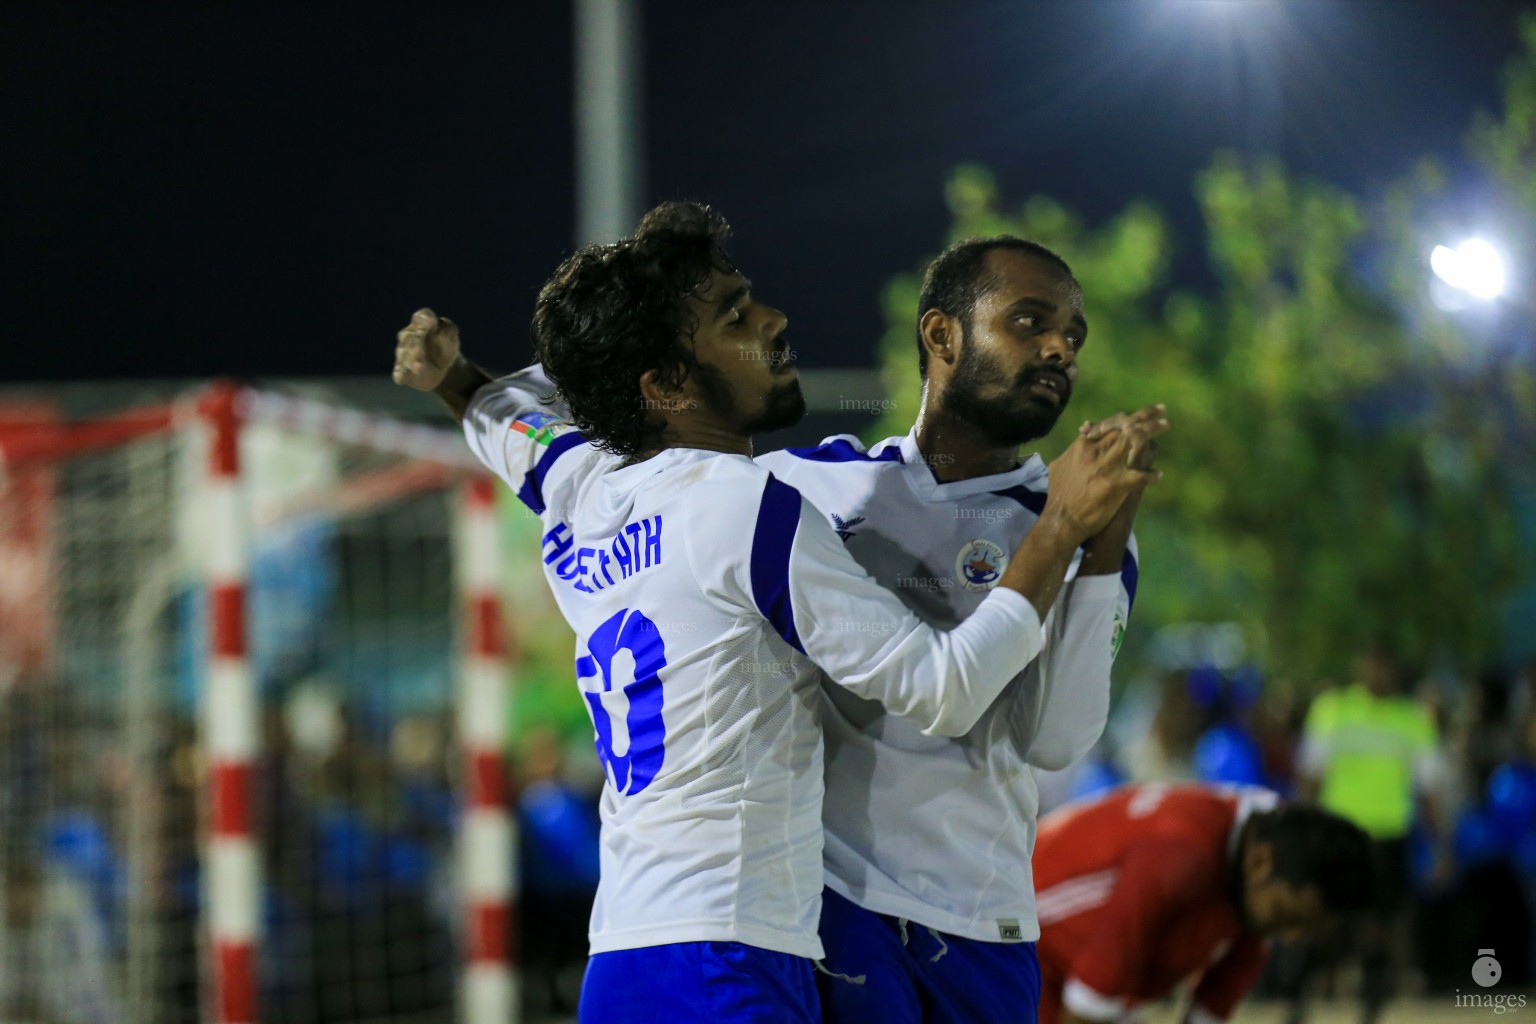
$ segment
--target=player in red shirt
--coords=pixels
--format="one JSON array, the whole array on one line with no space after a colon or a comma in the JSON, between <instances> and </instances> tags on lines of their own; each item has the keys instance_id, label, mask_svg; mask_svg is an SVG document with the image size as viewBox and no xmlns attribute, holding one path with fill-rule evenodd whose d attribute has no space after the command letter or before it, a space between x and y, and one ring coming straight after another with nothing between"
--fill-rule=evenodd
<instances>
[{"instance_id":1,"label":"player in red shirt","mask_svg":"<svg viewBox=\"0 0 1536 1024\"><path fill-rule=\"evenodd\" d=\"M1070 1024L1133 1020L1137 1006L1166 995L1188 977L1196 980L1187 1024L1217 1024L1227 1019L1263 969L1269 936L1296 939L1327 924L1336 915L1365 909L1372 895L1373 854L1368 836L1343 818L1312 808L1279 806L1276 795L1263 789L1151 784L1119 788L1098 800L1067 806L1041 820L1033 863L1042 936L1037 947L1043 976L1039 1024Z\"/></svg>"}]
</instances>

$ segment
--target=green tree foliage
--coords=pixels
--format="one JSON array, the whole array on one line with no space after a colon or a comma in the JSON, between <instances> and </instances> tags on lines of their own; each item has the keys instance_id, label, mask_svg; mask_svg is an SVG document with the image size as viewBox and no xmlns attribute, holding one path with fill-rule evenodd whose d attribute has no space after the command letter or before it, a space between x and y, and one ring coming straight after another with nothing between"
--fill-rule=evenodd
<instances>
[{"instance_id":1,"label":"green tree foliage","mask_svg":"<svg viewBox=\"0 0 1536 1024\"><path fill-rule=\"evenodd\" d=\"M1469 142L1473 155L1509 193L1511 202L1527 216L1525 226L1528 239L1530 217L1536 210L1536 14L1528 14L1521 19L1520 32L1525 54L1506 67L1504 75L1504 110L1501 119L1481 115L1475 121Z\"/></svg>"},{"instance_id":2,"label":"green tree foliage","mask_svg":"<svg viewBox=\"0 0 1536 1024\"><path fill-rule=\"evenodd\" d=\"M1072 410L1041 452L1053 457L1080 421L1158 401L1167 402L1175 429L1164 446L1165 481L1149 493L1138 522L1145 584L1137 601L1141 634L1171 622L1240 622L1260 660L1274 671L1318 675L1342 673L1361 644L1382 637L1416 660L1450 657L1469 669L1501 649L1500 607L1524 571L1507 494L1522 452L1529 458L1533 385L1529 359L1488 366L1455 318L1427 304L1424 229L1445 174L1426 162L1371 209L1333 186L1292 176L1279 164L1219 155L1195 182L1216 289L1201 293L1164 286L1172 242L1165 218L1145 203L1132 203L1103 226L1089 226L1051 199L1037 196L1009 210L985 169L963 166L948 184L952 239L1007 232L1042 241L1071 262L1086 292L1091 330ZM1508 202L1527 219L1536 208L1536 30L1535 18L1524 23L1528 55L1509 73L1506 118L1479 120L1470 145L1509 193ZM920 403L914 334L921 275L912 272L889 284L883 374L894 405L874 436L905 432ZM1381 264L1368 283L1357 267ZM1513 417L1486 415L1492 407L1514 411Z\"/></svg>"}]
</instances>

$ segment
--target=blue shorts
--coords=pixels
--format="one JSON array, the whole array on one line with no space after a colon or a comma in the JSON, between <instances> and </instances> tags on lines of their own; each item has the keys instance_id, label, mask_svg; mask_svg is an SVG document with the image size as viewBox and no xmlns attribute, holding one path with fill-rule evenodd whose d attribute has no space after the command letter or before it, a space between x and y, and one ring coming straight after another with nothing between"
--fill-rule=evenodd
<instances>
[{"instance_id":1,"label":"blue shorts","mask_svg":"<svg viewBox=\"0 0 1536 1024\"><path fill-rule=\"evenodd\" d=\"M825 1024L1036 1024L1041 986L1040 967L1034 943L1000 943L961 938L861 908L829 889L824 891L820 932L826 955L816 976Z\"/></svg>"},{"instance_id":2,"label":"blue shorts","mask_svg":"<svg viewBox=\"0 0 1536 1024\"><path fill-rule=\"evenodd\" d=\"M797 1024L817 1024L819 1017L813 965L809 959L734 942L688 942L598 953L589 958L581 989L578 1014L579 1024Z\"/></svg>"}]
</instances>

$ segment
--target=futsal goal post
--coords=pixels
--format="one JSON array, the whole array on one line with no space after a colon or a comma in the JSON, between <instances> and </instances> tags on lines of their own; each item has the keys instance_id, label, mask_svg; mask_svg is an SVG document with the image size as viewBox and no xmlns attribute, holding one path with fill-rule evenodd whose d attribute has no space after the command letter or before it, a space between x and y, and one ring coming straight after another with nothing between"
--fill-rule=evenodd
<instances>
[{"instance_id":1,"label":"futsal goal post","mask_svg":"<svg viewBox=\"0 0 1536 1024\"><path fill-rule=\"evenodd\" d=\"M518 1020L515 834L505 753L510 673L495 489L456 433L218 382L176 401L70 421L44 398L0 401L0 816L0 1018L135 1022L399 1021L446 1018L495 1024Z\"/></svg>"}]
</instances>

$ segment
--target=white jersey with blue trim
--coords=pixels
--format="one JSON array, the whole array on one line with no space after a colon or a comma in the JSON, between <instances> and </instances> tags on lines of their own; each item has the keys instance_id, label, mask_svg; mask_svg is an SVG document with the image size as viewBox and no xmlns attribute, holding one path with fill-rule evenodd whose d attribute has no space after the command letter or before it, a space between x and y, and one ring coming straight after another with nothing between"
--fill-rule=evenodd
<instances>
[{"instance_id":1,"label":"white jersey with blue trim","mask_svg":"<svg viewBox=\"0 0 1536 1024\"><path fill-rule=\"evenodd\" d=\"M821 957L817 928L822 887L822 747L818 705L823 676L910 719L917 733L963 735L1040 648L1040 618L1022 594L1001 588L949 633L931 628L861 569L817 511L796 492L745 456L675 448L630 466L590 444L548 404L552 388L535 369L490 383L476 395L463 418L466 435L476 455L542 517L545 577L578 638L575 676L594 723L595 745L608 775L602 799L601 877L589 935L593 952L693 941L735 941L800 956Z\"/></svg>"},{"instance_id":2,"label":"white jersey with blue trim","mask_svg":"<svg viewBox=\"0 0 1536 1024\"><path fill-rule=\"evenodd\" d=\"M863 908L971 939L1002 942L1038 940L1031 865L1039 800L1034 770L1062 768L1089 750L1103 731L1108 715L1111 667L1134 597L1137 569L1133 539L1120 574L1077 578L1080 552L1042 628L1041 652L967 733L951 739L930 734L839 687L827 687L823 706L827 777L825 809L827 885ZM832 437L818 447L769 453L756 460L822 511L858 563L929 624L946 629L988 600L1009 559L1046 504L1047 468L1037 455L1008 473L945 483L937 482L913 435L880 442L867 451L853 436Z\"/></svg>"}]
</instances>

